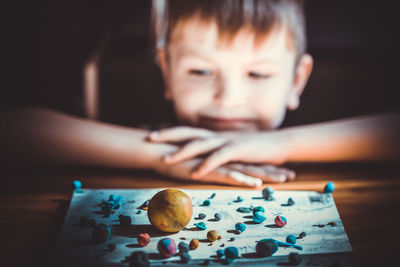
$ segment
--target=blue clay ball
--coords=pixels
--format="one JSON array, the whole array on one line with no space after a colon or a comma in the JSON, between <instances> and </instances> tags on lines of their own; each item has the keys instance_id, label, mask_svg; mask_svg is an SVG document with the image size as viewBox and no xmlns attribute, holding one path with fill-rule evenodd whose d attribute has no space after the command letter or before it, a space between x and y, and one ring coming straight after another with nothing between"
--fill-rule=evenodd
<instances>
[{"instance_id":1,"label":"blue clay ball","mask_svg":"<svg viewBox=\"0 0 400 267\"><path fill-rule=\"evenodd\" d=\"M185 252L180 254L182 264L183 263L188 263L191 259L191 257L189 253Z\"/></svg>"},{"instance_id":2,"label":"blue clay ball","mask_svg":"<svg viewBox=\"0 0 400 267\"><path fill-rule=\"evenodd\" d=\"M207 199L208 200L204 200L203 202L203 206L210 206L211 202L211 201Z\"/></svg>"},{"instance_id":3,"label":"blue clay ball","mask_svg":"<svg viewBox=\"0 0 400 267\"><path fill-rule=\"evenodd\" d=\"M258 206L253 209L253 214L259 211L263 212L264 214L265 210L262 206Z\"/></svg>"},{"instance_id":4,"label":"blue clay ball","mask_svg":"<svg viewBox=\"0 0 400 267\"><path fill-rule=\"evenodd\" d=\"M334 183L333 182L329 182L325 185L324 192L327 193L332 193L334 191L335 187Z\"/></svg>"},{"instance_id":5,"label":"blue clay ball","mask_svg":"<svg viewBox=\"0 0 400 267\"><path fill-rule=\"evenodd\" d=\"M77 180L74 180L76 181L72 181L74 182L72 183L75 190L80 190L82 186L82 185L81 181Z\"/></svg>"},{"instance_id":6,"label":"blue clay ball","mask_svg":"<svg viewBox=\"0 0 400 267\"><path fill-rule=\"evenodd\" d=\"M129 259L129 266L132 267L149 267L150 265L150 263L148 255L143 251L137 251L132 253Z\"/></svg>"},{"instance_id":7,"label":"blue clay ball","mask_svg":"<svg viewBox=\"0 0 400 267\"><path fill-rule=\"evenodd\" d=\"M222 219L222 215L219 213L215 213L215 215L214 216L216 221L220 221Z\"/></svg>"},{"instance_id":8,"label":"blue clay ball","mask_svg":"<svg viewBox=\"0 0 400 267\"><path fill-rule=\"evenodd\" d=\"M259 241L256 246L256 252L258 256L263 257L268 257L274 254L278 249L278 245L276 241L272 239L263 239Z\"/></svg>"},{"instance_id":9,"label":"blue clay ball","mask_svg":"<svg viewBox=\"0 0 400 267\"><path fill-rule=\"evenodd\" d=\"M240 232L244 232L246 229L246 225L242 223L238 222L240 223L236 223L235 228L236 230Z\"/></svg>"},{"instance_id":10,"label":"blue clay ball","mask_svg":"<svg viewBox=\"0 0 400 267\"><path fill-rule=\"evenodd\" d=\"M268 200L271 199L274 192L274 189L270 187L265 187L262 192L264 199Z\"/></svg>"},{"instance_id":11,"label":"blue clay ball","mask_svg":"<svg viewBox=\"0 0 400 267\"><path fill-rule=\"evenodd\" d=\"M178 246L180 252L182 253L189 252L190 249L188 244L182 241L182 242L179 243Z\"/></svg>"},{"instance_id":12,"label":"blue clay ball","mask_svg":"<svg viewBox=\"0 0 400 267\"><path fill-rule=\"evenodd\" d=\"M101 243L105 241L111 237L111 231L109 226L101 223L101 224L96 225L93 229L92 234L92 240L96 243Z\"/></svg>"},{"instance_id":13,"label":"blue clay ball","mask_svg":"<svg viewBox=\"0 0 400 267\"><path fill-rule=\"evenodd\" d=\"M263 212L259 211L258 211L254 213L253 218L253 222L254 222L259 224L265 221L266 219L266 218Z\"/></svg>"},{"instance_id":14,"label":"blue clay ball","mask_svg":"<svg viewBox=\"0 0 400 267\"><path fill-rule=\"evenodd\" d=\"M288 255L288 258L291 265L299 265L301 263L302 259L300 255L301 254L295 253L297 252L293 252Z\"/></svg>"},{"instance_id":15,"label":"blue clay ball","mask_svg":"<svg viewBox=\"0 0 400 267\"><path fill-rule=\"evenodd\" d=\"M288 235L286 238L286 242L291 244L295 244L297 240L297 238L293 235Z\"/></svg>"},{"instance_id":16,"label":"blue clay ball","mask_svg":"<svg viewBox=\"0 0 400 267\"><path fill-rule=\"evenodd\" d=\"M225 250L225 257L228 264L232 262L234 259L239 257L239 252L237 248L235 247L227 247Z\"/></svg>"}]
</instances>

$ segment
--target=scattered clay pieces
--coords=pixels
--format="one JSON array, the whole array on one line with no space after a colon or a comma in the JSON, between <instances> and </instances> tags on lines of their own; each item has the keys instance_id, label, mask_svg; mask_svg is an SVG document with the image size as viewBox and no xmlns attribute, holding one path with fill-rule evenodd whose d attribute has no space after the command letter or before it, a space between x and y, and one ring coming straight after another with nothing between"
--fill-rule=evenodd
<instances>
[{"instance_id":1,"label":"scattered clay pieces","mask_svg":"<svg viewBox=\"0 0 400 267\"><path fill-rule=\"evenodd\" d=\"M233 201L236 202L243 202L244 199L240 196L236 196L238 197Z\"/></svg>"},{"instance_id":2,"label":"scattered clay pieces","mask_svg":"<svg viewBox=\"0 0 400 267\"><path fill-rule=\"evenodd\" d=\"M196 239L192 239L190 242L189 246L191 250L193 250L197 249L199 245L199 241Z\"/></svg>"},{"instance_id":3,"label":"scattered clay pieces","mask_svg":"<svg viewBox=\"0 0 400 267\"><path fill-rule=\"evenodd\" d=\"M96 225L93 229L92 234L92 240L96 243L101 243L105 241L111 237L111 231L109 226L101 223L101 224Z\"/></svg>"},{"instance_id":4,"label":"scattered clay pieces","mask_svg":"<svg viewBox=\"0 0 400 267\"><path fill-rule=\"evenodd\" d=\"M279 227L282 227L286 225L287 224L287 220L284 216L278 215L277 215L275 219L275 225Z\"/></svg>"},{"instance_id":5,"label":"scattered clay pieces","mask_svg":"<svg viewBox=\"0 0 400 267\"><path fill-rule=\"evenodd\" d=\"M288 206L292 206L295 205L295 201L291 198L288 198L287 204Z\"/></svg>"},{"instance_id":6,"label":"scattered clay pieces","mask_svg":"<svg viewBox=\"0 0 400 267\"><path fill-rule=\"evenodd\" d=\"M212 194L209 198L209 199L213 199L216 195L215 191L213 194L212 192Z\"/></svg>"},{"instance_id":7,"label":"scattered clay pieces","mask_svg":"<svg viewBox=\"0 0 400 267\"><path fill-rule=\"evenodd\" d=\"M291 265L299 265L301 263L302 259L300 255L301 254L299 254L295 252L291 252L288 256L289 262Z\"/></svg>"},{"instance_id":8,"label":"scattered clay pieces","mask_svg":"<svg viewBox=\"0 0 400 267\"><path fill-rule=\"evenodd\" d=\"M151 239L149 234L147 233L142 233L138 235L137 238L138 243L141 247L145 247L146 245L150 243Z\"/></svg>"},{"instance_id":9,"label":"scattered clay pieces","mask_svg":"<svg viewBox=\"0 0 400 267\"><path fill-rule=\"evenodd\" d=\"M167 258L170 257L175 254L176 250L176 245L174 241L170 238L164 238L159 241L157 246L158 250L162 256L167 257Z\"/></svg>"},{"instance_id":10,"label":"scattered clay pieces","mask_svg":"<svg viewBox=\"0 0 400 267\"><path fill-rule=\"evenodd\" d=\"M240 233L244 232L246 229L246 225L240 222L239 222L235 224L235 229Z\"/></svg>"},{"instance_id":11,"label":"scattered clay pieces","mask_svg":"<svg viewBox=\"0 0 400 267\"><path fill-rule=\"evenodd\" d=\"M208 231L207 236L207 240L211 242L213 242L217 240L219 236L217 232L218 231L213 230L209 230L211 231Z\"/></svg>"},{"instance_id":12,"label":"scattered clay pieces","mask_svg":"<svg viewBox=\"0 0 400 267\"><path fill-rule=\"evenodd\" d=\"M232 242L236 239L233 237L232 237L227 241Z\"/></svg>"},{"instance_id":13,"label":"scattered clay pieces","mask_svg":"<svg viewBox=\"0 0 400 267\"><path fill-rule=\"evenodd\" d=\"M143 251L135 251L137 252L133 252L129 258L129 266L132 267L149 267L150 265L150 263L148 255Z\"/></svg>"},{"instance_id":14,"label":"scattered clay pieces","mask_svg":"<svg viewBox=\"0 0 400 267\"><path fill-rule=\"evenodd\" d=\"M305 237L306 236L306 232L301 232L297 238L297 239L301 239Z\"/></svg>"},{"instance_id":15,"label":"scattered clay pieces","mask_svg":"<svg viewBox=\"0 0 400 267\"><path fill-rule=\"evenodd\" d=\"M215 221L220 221L222 218L221 214L219 213L215 213L214 215Z\"/></svg>"}]
</instances>

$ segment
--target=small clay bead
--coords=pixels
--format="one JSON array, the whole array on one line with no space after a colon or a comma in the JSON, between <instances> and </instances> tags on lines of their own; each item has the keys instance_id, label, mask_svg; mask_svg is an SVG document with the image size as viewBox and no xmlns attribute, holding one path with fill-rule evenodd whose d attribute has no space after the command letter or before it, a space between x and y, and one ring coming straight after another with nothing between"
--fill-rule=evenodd
<instances>
[{"instance_id":1,"label":"small clay bead","mask_svg":"<svg viewBox=\"0 0 400 267\"><path fill-rule=\"evenodd\" d=\"M236 202L243 202L244 199L240 196L239 196L233 201Z\"/></svg>"},{"instance_id":2,"label":"small clay bead","mask_svg":"<svg viewBox=\"0 0 400 267\"><path fill-rule=\"evenodd\" d=\"M265 221L266 219L266 218L263 212L259 211L258 211L254 213L253 218L253 222L256 223L260 224L261 223Z\"/></svg>"},{"instance_id":3,"label":"small clay bead","mask_svg":"<svg viewBox=\"0 0 400 267\"><path fill-rule=\"evenodd\" d=\"M221 214L219 213L215 213L214 217L216 221L220 221L222 218Z\"/></svg>"},{"instance_id":4,"label":"small clay bead","mask_svg":"<svg viewBox=\"0 0 400 267\"><path fill-rule=\"evenodd\" d=\"M96 243L101 243L105 241L110 238L111 234L111 232L110 227L104 224L98 224L93 228L92 235L92 240Z\"/></svg>"},{"instance_id":5,"label":"small clay bead","mask_svg":"<svg viewBox=\"0 0 400 267\"><path fill-rule=\"evenodd\" d=\"M120 225L124 227L130 226L132 222L132 220L130 216L120 215L119 216Z\"/></svg>"},{"instance_id":6,"label":"small clay bead","mask_svg":"<svg viewBox=\"0 0 400 267\"><path fill-rule=\"evenodd\" d=\"M210 206L211 205L211 201L207 199L208 200L204 200L202 205L205 206Z\"/></svg>"},{"instance_id":7,"label":"small clay bead","mask_svg":"<svg viewBox=\"0 0 400 267\"><path fill-rule=\"evenodd\" d=\"M203 213L199 213L198 215L198 219L202 219L206 218L206 214Z\"/></svg>"},{"instance_id":8,"label":"small clay bead","mask_svg":"<svg viewBox=\"0 0 400 267\"><path fill-rule=\"evenodd\" d=\"M259 211L264 213L265 211L265 210L262 206L258 206L253 209L253 214Z\"/></svg>"},{"instance_id":9,"label":"small clay bead","mask_svg":"<svg viewBox=\"0 0 400 267\"><path fill-rule=\"evenodd\" d=\"M207 239L211 242L213 242L217 240L218 239L218 235L217 231L213 230L209 230L211 231L208 231L207 235Z\"/></svg>"},{"instance_id":10,"label":"small clay bead","mask_svg":"<svg viewBox=\"0 0 400 267\"><path fill-rule=\"evenodd\" d=\"M193 224L199 229L203 230L207 229L207 228L204 222L201 222Z\"/></svg>"},{"instance_id":11,"label":"small clay bead","mask_svg":"<svg viewBox=\"0 0 400 267\"><path fill-rule=\"evenodd\" d=\"M227 262L229 264L235 259L239 257L239 252L237 248L235 247L227 247L224 252L225 252L226 263Z\"/></svg>"},{"instance_id":12,"label":"small clay bead","mask_svg":"<svg viewBox=\"0 0 400 267\"><path fill-rule=\"evenodd\" d=\"M212 192L212 194L209 198L209 199L213 199L216 195L215 191L213 194Z\"/></svg>"},{"instance_id":13,"label":"small clay bead","mask_svg":"<svg viewBox=\"0 0 400 267\"><path fill-rule=\"evenodd\" d=\"M270 187L265 187L262 192L262 194L264 198L264 199L268 200L272 199L273 193L274 193L274 189Z\"/></svg>"},{"instance_id":14,"label":"small clay bead","mask_svg":"<svg viewBox=\"0 0 400 267\"><path fill-rule=\"evenodd\" d=\"M193 250L197 249L199 245L199 241L197 239L193 239L191 240L189 245L191 250Z\"/></svg>"},{"instance_id":15,"label":"small clay bead","mask_svg":"<svg viewBox=\"0 0 400 267\"><path fill-rule=\"evenodd\" d=\"M232 242L236 239L233 237L232 237L228 240L231 242Z\"/></svg>"},{"instance_id":16,"label":"small clay bead","mask_svg":"<svg viewBox=\"0 0 400 267\"><path fill-rule=\"evenodd\" d=\"M333 182L329 182L325 185L324 192L327 193L332 193L334 191L335 187L334 183Z\"/></svg>"},{"instance_id":17,"label":"small clay bead","mask_svg":"<svg viewBox=\"0 0 400 267\"><path fill-rule=\"evenodd\" d=\"M246 229L246 225L240 222L239 222L235 224L235 228L239 233L240 231L240 233L245 231Z\"/></svg>"},{"instance_id":18,"label":"small clay bead","mask_svg":"<svg viewBox=\"0 0 400 267\"><path fill-rule=\"evenodd\" d=\"M284 216L278 215L277 215L275 219L275 222L276 226L281 227L285 226L287 224L287 220Z\"/></svg>"},{"instance_id":19,"label":"small clay bead","mask_svg":"<svg viewBox=\"0 0 400 267\"><path fill-rule=\"evenodd\" d=\"M287 205L292 206L296 203L295 202L292 198L288 198Z\"/></svg>"},{"instance_id":20,"label":"small clay bead","mask_svg":"<svg viewBox=\"0 0 400 267\"><path fill-rule=\"evenodd\" d=\"M77 180L74 180L72 183L74 190L79 191L81 190L82 186L82 185L81 181Z\"/></svg>"},{"instance_id":21,"label":"small clay bead","mask_svg":"<svg viewBox=\"0 0 400 267\"><path fill-rule=\"evenodd\" d=\"M183 263L187 263L191 260L191 256L188 254L190 253L184 252L180 254L182 264Z\"/></svg>"},{"instance_id":22,"label":"small clay bead","mask_svg":"<svg viewBox=\"0 0 400 267\"><path fill-rule=\"evenodd\" d=\"M263 257L268 257L274 254L278 249L278 245L276 241L272 239L263 239L259 241L258 242L256 246L256 252L258 256Z\"/></svg>"},{"instance_id":23,"label":"small clay bead","mask_svg":"<svg viewBox=\"0 0 400 267\"><path fill-rule=\"evenodd\" d=\"M170 238L164 238L159 241L157 246L158 250L162 256L167 257L167 258L170 257L175 254L176 250L176 245L174 241Z\"/></svg>"},{"instance_id":24,"label":"small clay bead","mask_svg":"<svg viewBox=\"0 0 400 267\"><path fill-rule=\"evenodd\" d=\"M150 243L151 239L149 234L147 233L142 233L138 235L137 238L138 243L141 247L145 247L146 245Z\"/></svg>"},{"instance_id":25,"label":"small clay bead","mask_svg":"<svg viewBox=\"0 0 400 267\"><path fill-rule=\"evenodd\" d=\"M300 240L300 238L304 238L306 236L306 232L301 232L298 237Z\"/></svg>"},{"instance_id":26,"label":"small clay bead","mask_svg":"<svg viewBox=\"0 0 400 267\"><path fill-rule=\"evenodd\" d=\"M288 235L286 238L286 242L291 244L295 244L297 240L297 238L293 235Z\"/></svg>"},{"instance_id":27,"label":"small clay bead","mask_svg":"<svg viewBox=\"0 0 400 267\"><path fill-rule=\"evenodd\" d=\"M129 259L129 266L132 267L149 267L150 265L150 263L148 255L143 251L137 251L132 253Z\"/></svg>"},{"instance_id":28,"label":"small clay bead","mask_svg":"<svg viewBox=\"0 0 400 267\"><path fill-rule=\"evenodd\" d=\"M244 207L241 207L237 208L237 211L243 213L250 213L251 212L250 208Z\"/></svg>"},{"instance_id":29,"label":"small clay bead","mask_svg":"<svg viewBox=\"0 0 400 267\"><path fill-rule=\"evenodd\" d=\"M183 242L181 242L178 244L179 252L183 253L188 252L189 252L190 249L188 244L182 241Z\"/></svg>"},{"instance_id":30,"label":"small clay bead","mask_svg":"<svg viewBox=\"0 0 400 267\"><path fill-rule=\"evenodd\" d=\"M291 265L299 265L301 263L302 259L300 255L301 254L299 254L295 252L291 252L288 256L289 261Z\"/></svg>"}]
</instances>

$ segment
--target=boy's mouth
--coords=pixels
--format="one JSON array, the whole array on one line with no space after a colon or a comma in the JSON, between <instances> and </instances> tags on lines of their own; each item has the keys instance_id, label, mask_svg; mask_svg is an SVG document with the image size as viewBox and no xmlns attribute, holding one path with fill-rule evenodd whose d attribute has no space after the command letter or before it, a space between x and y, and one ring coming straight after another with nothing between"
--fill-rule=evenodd
<instances>
[{"instance_id":1,"label":"boy's mouth","mask_svg":"<svg viewBox=\"0 0 400 267\"><path fill-rule=\"evenodd\" d=\"M203 126L210 129L217 130L242 130L240 131L249 130L255 130L256 128L256 121L255 119L243 118L234 118L220 117L216 117L200 116L198 121L199 125Z\"/></svg>"}]
</instances>

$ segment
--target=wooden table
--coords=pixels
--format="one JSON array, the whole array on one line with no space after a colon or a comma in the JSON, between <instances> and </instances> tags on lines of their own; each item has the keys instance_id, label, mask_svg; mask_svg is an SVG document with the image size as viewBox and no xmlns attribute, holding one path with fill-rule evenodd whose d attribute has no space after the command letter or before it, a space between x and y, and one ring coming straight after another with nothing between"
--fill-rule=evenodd
<instances>
[{"instance_id":1,"label":"wooden table","mask_svg":"<svg viewBox=\"0 0 400 267\"><path fill-rule=\"evenodd\" d=\"M84 188L134 188L167 187L210 189L241 189L236 187L188 183L172 180L146 172L132 172L128 171L73 168L50 168L46 167L38 169L25 169L3 170L0 200L0 228L2 261L7 265L20 266L43 266L47 265L67 210L71 194L71 182L76 179L82 180ZM336 188L333 194L340 215L354 251L355 259L363 266L374 266L395 261L398 257L398 241L400 231L397 223L400 218L399 212L400 194L400 175L396 164L342 164L330 165L312 164L304 165L300 164L289 167L297 171L297 178L294 182L272 185L277 190L310 190L321 191L327 181L334 181Z\"/></svg>"}]
</instances>

